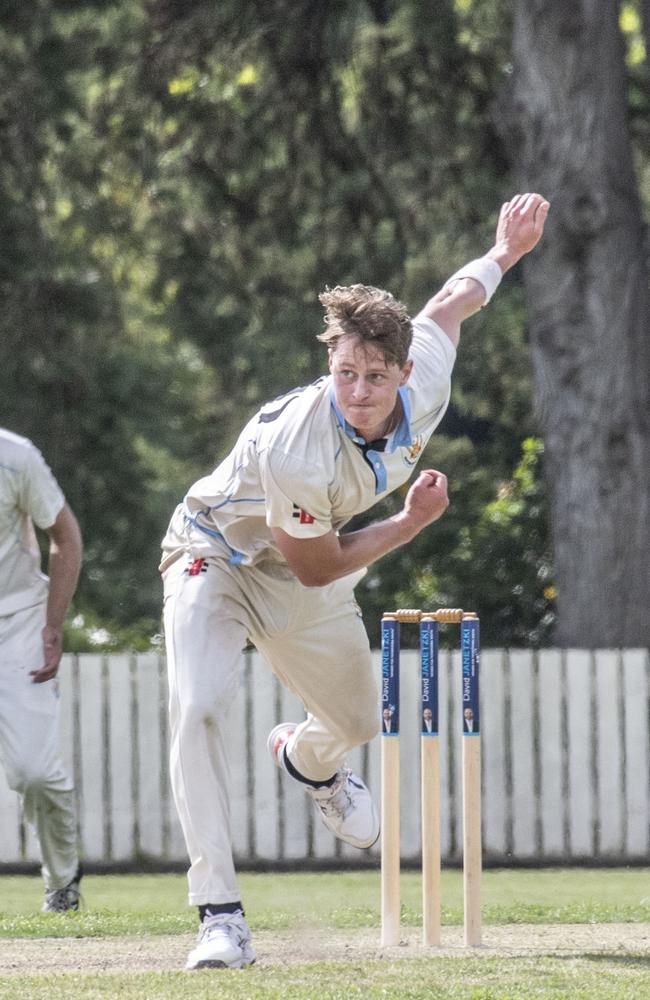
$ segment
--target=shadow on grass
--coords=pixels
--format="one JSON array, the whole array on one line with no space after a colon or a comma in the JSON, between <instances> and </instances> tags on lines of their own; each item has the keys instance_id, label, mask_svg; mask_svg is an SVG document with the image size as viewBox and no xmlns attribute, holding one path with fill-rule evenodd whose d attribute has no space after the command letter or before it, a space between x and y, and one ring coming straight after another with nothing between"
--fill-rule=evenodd
<instances>
[{"instance_id":1,"label":"shadow on grass","mask_svg":"<svg viewBox=\"0 0 650 1000\"><path fill-rule=\"evenodd\" d=\"M624 954L617 952L608 952L588 953L580 953L580 958L586 961L623 965L631 967L636 966L650 970L650 955ZM559 959L575 959L576 955L564 955L555 953L552 957Z\"/></svg>"}]
</instances>

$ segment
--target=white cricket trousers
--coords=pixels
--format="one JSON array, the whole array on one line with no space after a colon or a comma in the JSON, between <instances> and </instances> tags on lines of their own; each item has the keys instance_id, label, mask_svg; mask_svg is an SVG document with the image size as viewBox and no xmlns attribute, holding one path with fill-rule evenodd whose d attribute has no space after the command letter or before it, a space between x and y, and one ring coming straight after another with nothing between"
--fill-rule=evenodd
<instances>
[{"instance_id":1,"label":"white cricket trousers","mask_svg":"<svg viewBox=\"0 0 650 1000\"><path fill-rule=\"evenodd\" d=\"M41 632L45 624L45 605L41 604L0 618L0 754L10 788L21 794L25 818L34 827L41 851L43 875L47 891L63 888L73 880L78 866L76 801L73 785L60 760L58 744L59 688L57 679L34 685L29 673L43 665L43 645Z\"/></svg>"},{"instance_id":2,"label":"white cricket trousers","mask_svg":"<svg viewBox=\"0 0 650 1000\"><path fill-rule=\"evenodd\" d=\"M284 685L301 699L307 716L297 729L288 756L299 773L316 782L332 778L349 750L372 739L379 730L379 705L368 640L352 590L362 573L321 588L305 588L286 567L271 562L250 566L231 566L226 558L210 557L190 574L191 561L185 554L163 573L165 590L164 618L170 697L170 769L172 789L191 864L188 874L189 902L193 905L236 902L240 899L232 856L229 796L229 750L224 729L225 719L239 683L246 641L250 639Z\"/></svg>"}]
</instances>

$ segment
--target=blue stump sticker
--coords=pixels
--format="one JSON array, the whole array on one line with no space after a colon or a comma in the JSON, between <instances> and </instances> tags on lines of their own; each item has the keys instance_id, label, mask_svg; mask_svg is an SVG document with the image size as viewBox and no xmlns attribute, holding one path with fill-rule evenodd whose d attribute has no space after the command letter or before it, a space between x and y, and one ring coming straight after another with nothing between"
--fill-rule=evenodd
<instances>
[{"instance_id":1,"label":"blue stump sticker","mask_svg":"<svg viewBox=\"0 0 650 1000\"><path fill-rule=\"evenodd\" d=\"M480 735L479 692L480 628L478 619L464 619L461 623L462 690L462 703L463 735Z\"/></svg>"},{"instance_id":2,"label":"blue stump sticker","mask_svg":"<svg viewBox=\"0 0 650 1000\"><path fill-rule=\"evenodd\" d=\"M438 735L439 727L438 672L438 622L434 620L423 620L420 624L421 684L421 735Z\"/></svg>"},{"instance_id":3,"label":"blue stump sticker","mask_svg":"<svg viewBox=\"0 0 650 1000\"><path fill-rule=\"evenodd\" d=\"M382 621L381 643L382 647L382 735L399 735L399 676L400 626L398 621L389 619Z\"/></svg>"}]
</instances>

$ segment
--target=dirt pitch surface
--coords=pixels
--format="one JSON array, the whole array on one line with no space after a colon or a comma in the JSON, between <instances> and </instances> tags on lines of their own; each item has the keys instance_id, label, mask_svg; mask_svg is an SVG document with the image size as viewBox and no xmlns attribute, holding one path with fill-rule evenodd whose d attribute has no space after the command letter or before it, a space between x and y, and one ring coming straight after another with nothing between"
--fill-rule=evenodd
<instances>
[{"instance_id":1,"label":"dirt pitch surface","mask_svg":"<svg viewBox=\"0 0 650 1000\"><path fill-rule=\"evenodd\" d=\"M385 949L379 947L379 931L367 929L350 931L314 929L286 932L259 932L254 935L258 966L270 967L289 964L331 961L395 960L427 957L525 957L547 955L578 956L587 954L650 955L650 923L627 923L623 924L519 925L488 926L483 929L483 947L476 949L464 949L462 927L443 928L441 949L423 948L418 929L404 929L401 946ZM188 951L194 946L194 938L184 935L118 938L49 938L0 941L0 976L70 972L132 971L137 972L183 969Z\"/></svg>"}]
</instances>

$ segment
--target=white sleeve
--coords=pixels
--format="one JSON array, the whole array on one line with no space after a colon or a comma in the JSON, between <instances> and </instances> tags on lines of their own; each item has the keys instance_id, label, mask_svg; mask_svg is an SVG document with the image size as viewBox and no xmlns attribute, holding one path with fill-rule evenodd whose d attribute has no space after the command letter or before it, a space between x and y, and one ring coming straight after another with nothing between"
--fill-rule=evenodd
<instances>
[{"instance_id":1,"label":"white sleeve","mask_svg":"<svg viewBox=\"0 0 650 1000\"><path fill-rule=\"evenodd\" d=\"M42 529L49 529L54 523L65 502L64 496L55 478L40 452L33 444L27 450L26 461L22 471L19 501L19 507L23 513L29 515L36 525Z\"/></svg>"},{"instance_id":2,"label":"white sleeve","mask_svg":"<svg viewBox=\"0 0 650 1000\"><path fill-rule=\"evenodd\" d=\"M456 350L451 340L434 321L426 317L418 316L413 322L413 339L409 358L413 361L413 368L408 384L414 409L413 416L415 420L425 414L446 406L450 397L451 376L456 357Z\"/></svg>"},{"instance_id":3,"label":"white sleeve","mask_svg":"<svg viewBox=\"0 0 650 1000\"><path fill-rule=\"evenodd\" d=\"M332 529L331 505L323 471L311 463L304 462L277 449L268 448L260 455L259 462L260 474L266 500L266 521L269 527L277 527L293 537L309 539L322 536Z\"/></svg>"}]
</instances>

